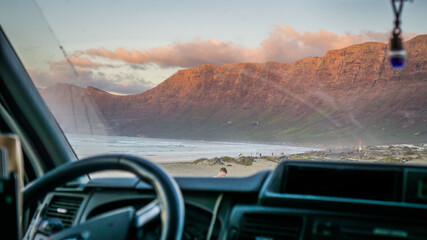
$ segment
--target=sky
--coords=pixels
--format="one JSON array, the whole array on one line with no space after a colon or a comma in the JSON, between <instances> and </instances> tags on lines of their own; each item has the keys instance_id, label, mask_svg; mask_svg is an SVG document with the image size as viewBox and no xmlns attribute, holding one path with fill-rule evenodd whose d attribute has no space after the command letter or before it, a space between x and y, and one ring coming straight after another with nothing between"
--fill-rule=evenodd
<instances>
[{"instance_id":1,"label":"sky","mask_svg":"<svg viewBox=\"0 0 427 240\"><path fill-rule=\"evenodd\" d=\"M132 94L141 92L156 86L179 70L198 66L206 63L219 65L235 62L264 62L268 61L291 62L307 56L322 56L329 50L369 41L387 42L393 25L394 18L389 0L327 0L259 1L243 0L211 1L167 1L157 0L153 1L69 0L20 0L14 1L0 0L0 22L33 80L40 87L45 87L61 82L66 82L84 87L89 85L118 94ZM406 2L402 14L402 29L406 40L419 34L427 34L427 0L415 0L411 3Z\"/></svg>"}]
</instances>

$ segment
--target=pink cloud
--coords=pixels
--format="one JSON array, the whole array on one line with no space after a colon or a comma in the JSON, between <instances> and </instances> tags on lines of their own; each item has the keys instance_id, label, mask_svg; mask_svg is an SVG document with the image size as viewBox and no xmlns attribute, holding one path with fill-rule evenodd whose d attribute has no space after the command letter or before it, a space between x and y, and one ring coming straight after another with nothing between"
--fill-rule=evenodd
<instances>
[{"instance_id":1,"label":"pink cloud","mask_svg":"<svg viewBox=\"0 0 427 240\"><path fill-rule=\"evenodd\" d=\"M325 54L327 50L342 48L367 41L387 41L390 35L389 33L383 33L368 31L364 31L357 34L345 33L347 34L337 34L323 29L316 32L304 31L299 31L286 24L274 25L269 37L262 41L259 47L250 48L246 48L231 42L223 42L216 39L203 40L198 38L190 42L178 42L170 45L157 47L144 50L127 49L122 47L113 51L104 48L90 49L85 51L86 55L122 61L129 63L145 65L143 64L153 63L163 67L183 67L185 68L198 66L202 64L212 64L221 65L226 63L243 62L264 62L269 61L290 62L308 56L321 56ZM414 36L416 34L407 34L406 37Z\"/></svg>"},{"instance_id":2,"label":"pink cloud","mask_svg":"<svg viewBox=\"0 0 427 240\"><path fill-rule=\"evenodd\" d=\"M89 58L85 57L69 57L69 59L74 66L90 68L93 67L97 67L102 66L102 64L93 62Z\"/></svg>"},{"instance_id":3,"label":"pink cloud","mask_svg":"<svg viewBox=\"0 0 427 240\"><path fill-rule=\"evenodd\" d=\"M123 87L127 87L131 85L132 85L133 82L129 81L123 81L125 82L120 82L119 85Z\"/></svg>"},{"instance_id":4,"label":"pink cloud","mask_svg":"<svg viewBox=\"0 0 427 240\"><path fill-rule=\"evenodd\" d=\"M83 87L92 86L99 88L106 91L116 92L126 94L133 94L142 92L154 87L153 83L131 73L123 72L119 70L114 74L110 73L107 74L95 68L108 65L93 62L88 59L89 61L83 58L81 59L73 57L70 60L76 68L72 68L66 60L51 63L49 71L33 70L28 70L30 77L36 82L39 87L45 87L59 83L68 83Z\"/></svg>"},{"instance_id":5,"label":"pink cloud","mask_svg":"<svg viewBox=\"0 0 427 240\"><path fill-rule=\"evenodd\" d=\"M67 60L57 61L59 62L54 62L50 64L51 68L61 68L69 64L70 62L74 67L89 68L110 67L115 67L115 66L110 64L106 64L94 62L87 57L75 56L69 56Z\"/></svg>"},{"instance_id":6,"label":"pink cloud","mask_svg":"<svg viewBox=\"0 0 427 240\"><path fill-rule=\"evenodd\" d=\"M140 64L155 63L162 67L178 66L183 67L191 67L199 65L201 63L218 64L247 61L247 59L256 60L263 58L258 55L257 49L247 49L229 42L222 42L215 39L203 40L196 38L193 42L183 43L178 43L168 46L163 46L140 51L136 50L128 50L124 48L119 48L114 51L108 50L104 48L94 49L90 49L85 52L89 55L101 57L115 60L119 60L135 64Z\"/></svg>"}]
</instances>

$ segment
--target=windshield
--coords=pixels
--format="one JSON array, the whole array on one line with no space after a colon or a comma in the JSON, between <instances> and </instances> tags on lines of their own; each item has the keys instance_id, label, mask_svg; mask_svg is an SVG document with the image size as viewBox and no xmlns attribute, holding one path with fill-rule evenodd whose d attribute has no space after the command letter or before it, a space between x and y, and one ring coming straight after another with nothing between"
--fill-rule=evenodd
<instances>
[{"instance_id":1,"label":"windshield","mask_svg":"<svg viewBox=\"0 0 427 240\"><path fill-rule=\"evenodd\" d=\"M427 164L427 28L427 1L406 2L401 17L402 38L407 60L405 69L393 70L388 62L389 42L394 22L394 15L389 1L312 0L297 1L96 1L38 0L34 1L0 1L0 23L28 72L79 158L108 153L125 153L143 157L160 164L173 175L194 176L242 176L273 168L281 161L289 159L329 160L405 164Z\"/></svg>"}]
</instances>

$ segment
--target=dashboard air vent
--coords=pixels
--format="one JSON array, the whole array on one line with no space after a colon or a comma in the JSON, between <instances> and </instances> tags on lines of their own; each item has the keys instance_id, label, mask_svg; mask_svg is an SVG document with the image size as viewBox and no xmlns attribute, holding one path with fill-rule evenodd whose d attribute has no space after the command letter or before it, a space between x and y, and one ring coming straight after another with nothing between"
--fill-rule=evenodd
<instances>
[{"instance_id":1,"label":"dashboard air vent","mask_svg":"<svg viewBox=\"0 0 427 240\"><path fill-rule=\"evenodd\" d=\"M44 216L47 218L55 218L61 220L65 228L69 228L72 224L75 218L83 199L78 197L58 196L54 196L50 202L47 208Z\"/></svg>"},{"instance_id":2,"label":"dashboard air vent","mask_svg":"<svg viewBox=\"0 0 427 240\"><path fill-rule=\"evenodd\" d=\"M238 239L271 239L278 240L276 239L290 240L299 239L300 234L303 221L302 217L292 216L286 215L270 214L266 214L250 213L243 216L241 223Z\"/></svg>"}]
</instances>

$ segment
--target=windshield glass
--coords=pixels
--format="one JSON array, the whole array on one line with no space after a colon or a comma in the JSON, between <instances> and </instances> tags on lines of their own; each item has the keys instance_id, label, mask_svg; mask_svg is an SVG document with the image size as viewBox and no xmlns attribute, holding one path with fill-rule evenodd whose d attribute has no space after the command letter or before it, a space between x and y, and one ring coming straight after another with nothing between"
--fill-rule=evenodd
<instances>
[{"instance_id":1,"label":"windshield glass","mask_svg":"<svg viewBox=\"0 0 427 240\"><path fill-rule=\"evenodd\" d=\"M0 23L28 72L79 158L108 153L125 153L143 157L160 164L173 175L198 176L242 176L273 168L281 161L289 159L331 160L407 164L427 164L427 28L427 1L406 2L401 17L402 38L407 60L405 68L396 70L391 68L388 60L394 17L390 1L311 0L301 1L96 1L39 0L35 1L0 1Z\"/></svg>"}]
</instances>

